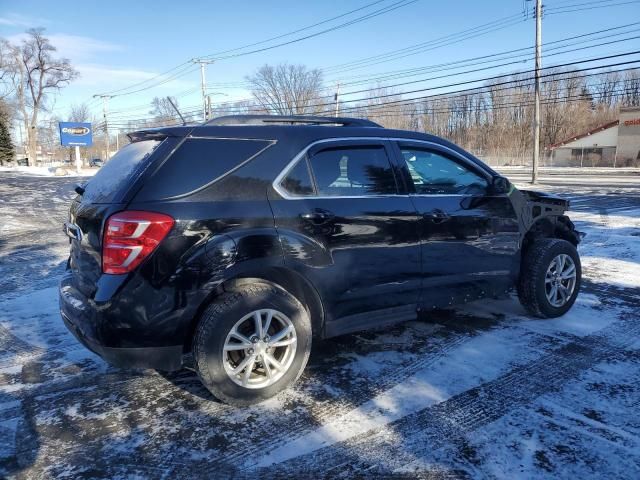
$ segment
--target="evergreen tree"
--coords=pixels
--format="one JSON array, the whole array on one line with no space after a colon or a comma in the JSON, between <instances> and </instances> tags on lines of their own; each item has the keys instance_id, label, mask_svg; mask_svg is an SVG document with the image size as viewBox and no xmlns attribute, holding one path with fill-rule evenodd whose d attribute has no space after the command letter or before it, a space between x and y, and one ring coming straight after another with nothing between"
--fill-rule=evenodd
<instances>
[{"instance_id":1,"label":"evergreen tree","mask_svg":"<svg viewBox=\"0 0 640 480\"><path fill-rule=\"evenodd\" d=\"M9 121L8 116L4 110L0 107L0 165L4 165L13 161L15 157L14 152L14 147L9 129Z\"/></svg>"}]
</instances>

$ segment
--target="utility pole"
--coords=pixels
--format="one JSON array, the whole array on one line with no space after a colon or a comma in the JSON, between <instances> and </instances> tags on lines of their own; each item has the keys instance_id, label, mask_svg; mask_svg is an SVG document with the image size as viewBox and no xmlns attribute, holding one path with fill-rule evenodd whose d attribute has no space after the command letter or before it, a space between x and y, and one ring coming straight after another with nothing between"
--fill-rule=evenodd
<instances>
[{"instance_id":1,"label":"utility pole","mask_svg":"<svg viewBox=\"0 0 640 480\"><path fill-rule=\"evenodd\" d=\"M103 102L103 109L104 127L106 140L105 145L106 143L106 152L105 161L108 161L110 157L110 143L108 123L108 100L114 96L108 95L93 95L93 98L102 98Z\"/></svg>"},{"instance_id":2,"label":"utility pole","mask_svg":"<svg viewBox=\"0 0 640 480\"><path fill-rule=\"evenodd\" d=\"M336 88L335 99L335 117L337 118L339 115L339 104L340 86L340 82L337 82Z\"/></svg>"},{"instance_id":3,"label":"utility pole","mask_svg":"<svg viewBox=\"0 0 640 480\"><path fill-rule=\"evenodd\" d=\"M205 123L208 119L207 102L206 88L205 73L205 65L209 64L213 64L214 62L213 60L209 60L193 58L191 62L200 64L201 78L202 103L203 107L203 120Z\"/></svg>"},{"instance_id":4,"label":"utility pole","mask_svg":"<svg viewBox=\"0 0 640 480\"><path fill-rule=\"evenodd\" d=\"M533 133L533 141L532 178L531 183L536 185L538 178L540 136L540 80L541 58L542 13L542 0L536 0L535 15L536 24L535 45L535 77L534 110Z\"/></svg>"}]
</instances>

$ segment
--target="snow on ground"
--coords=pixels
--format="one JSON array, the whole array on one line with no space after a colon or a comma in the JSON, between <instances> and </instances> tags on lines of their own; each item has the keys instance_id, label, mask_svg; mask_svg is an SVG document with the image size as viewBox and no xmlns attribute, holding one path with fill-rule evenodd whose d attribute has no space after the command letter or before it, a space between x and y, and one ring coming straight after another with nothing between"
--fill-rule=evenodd
<instances>
[{"instance_id":1,"label":"snow on ground","mask_svg":"<svg viewBox=\"0 0 640 480\"><path fill-rule=\"evenodd\" d=\"M0 174L0 302L0 476L23 478L364 478L384 475L429 478L640 478L640 321L640 203L639 190L631 185L566 187L541 186L571 198L573 221L587 234L581 247L585 286L574 308L564 317L550 320L529 319L515 298L480 301L381 331L348 335L316 344L306 371L295 387L260 405L240 409L218 403L199 383L194 373L188 370L172 374L114 369L79 345L63 326L57 309L56 280L63 267L68 243L59 231L74 180Z\"/></svg>"},{"instance_id":2,"label":"snow on ground","mask_svg":"<svg viewBox=\"0 0 640 480\"><path fill-rule=\"evenodd\" d=\"M78 176L83 177L92 176L97 172L98 168L82 168L79 173L76 170L75 165L59 165L57 166L16 166L10 167L0 166L0 173L14 173L23 175L44 176Z\"/></svg>"}]
</instances>

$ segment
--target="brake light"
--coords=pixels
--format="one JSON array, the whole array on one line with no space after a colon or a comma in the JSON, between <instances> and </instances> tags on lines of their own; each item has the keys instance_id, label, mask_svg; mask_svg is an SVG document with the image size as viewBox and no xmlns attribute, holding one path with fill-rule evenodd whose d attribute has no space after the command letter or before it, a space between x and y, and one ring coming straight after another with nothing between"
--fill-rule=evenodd
<instances>
[{"instance_id":1,"label":"brake light","mask_svg":"<svg viewBox=\"0 0 640 480\"><path fill-rule=\"evenodd\" d=\"M102 272L110 274L124 274L132 271L146 258L151 254L172 228L175 220L170 216L158 213L141 211L124 211L112 215L107 221L103 237L102 258Z\"/></svg>"}]
</instances>

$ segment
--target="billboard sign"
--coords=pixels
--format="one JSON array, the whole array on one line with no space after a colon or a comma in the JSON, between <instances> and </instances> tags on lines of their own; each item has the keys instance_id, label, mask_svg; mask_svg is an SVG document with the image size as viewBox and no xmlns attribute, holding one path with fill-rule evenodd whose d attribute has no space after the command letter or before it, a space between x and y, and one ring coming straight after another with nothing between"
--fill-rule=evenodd
<instances>
[{"instance_id":1,"label":"billboard sign","mask_svg":"<svg viewBox=\"0 0 640 480\"><path fill-rule=\"evenodd\" d=\"M61 145L64 146L92 146L92 128L91 123L67 122L59 122L59 126Z\"/></svg>"}]
</instances>

